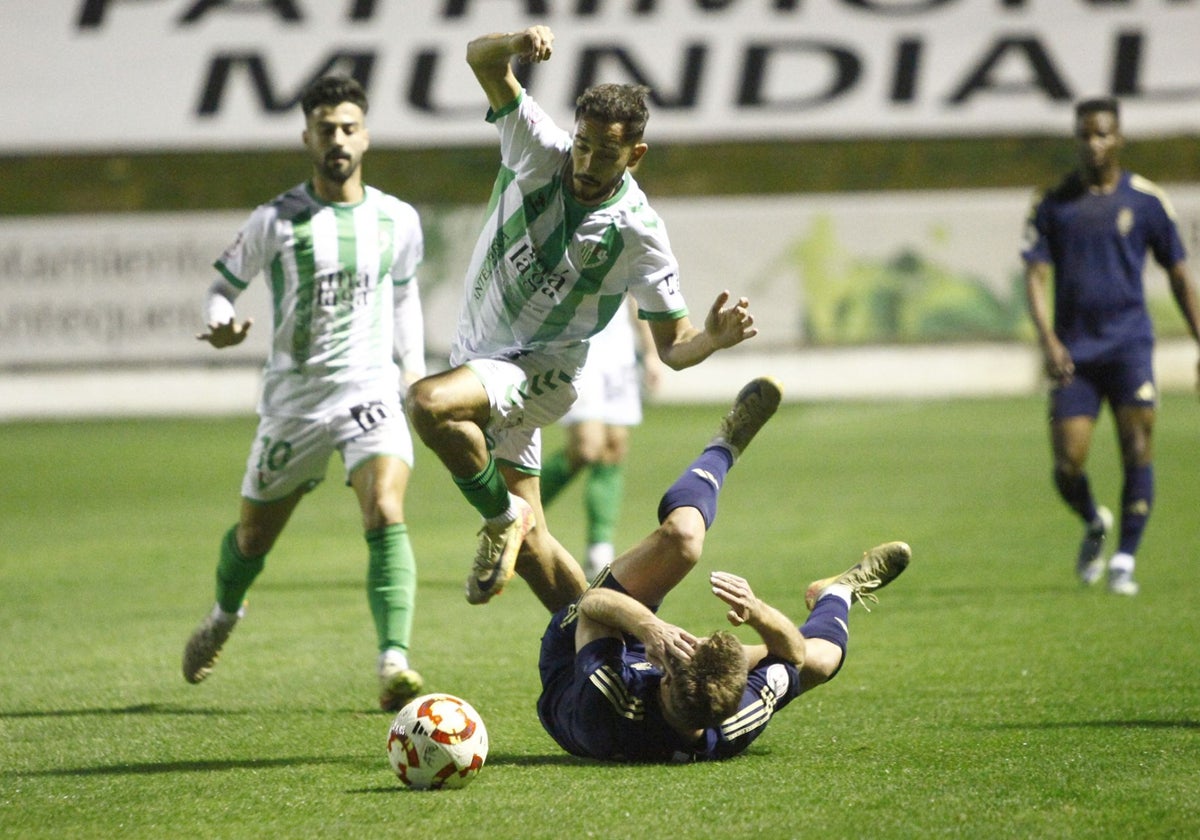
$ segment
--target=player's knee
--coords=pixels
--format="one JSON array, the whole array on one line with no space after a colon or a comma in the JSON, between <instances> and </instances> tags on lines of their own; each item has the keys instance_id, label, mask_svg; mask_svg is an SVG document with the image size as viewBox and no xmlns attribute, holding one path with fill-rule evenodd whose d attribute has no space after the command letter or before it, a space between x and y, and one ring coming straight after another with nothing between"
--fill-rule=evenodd
<instances>
[{"instance_id":1,"label":"player's knee","mask_svg":"<svg viewBox=\"0 0 1200 840\"><path fill-rule=\"evenodd\" d=\"M425 428L432 424L435 412L436 400L436 385L426 378L417 381L410 386L405 397L405 409L412 424L419 433Z\"/></svg>"},{"instance_id":2,"label":"player's knee","mask_svg":"<svg viewBox=\"0 0 1200 840\"><path fill-rule=\"evenodd\" d=\"M706 530L703 520L698 514L694 516L686 515L692 508L678 508L669 515L659 527L659 534L670 546L677 559L694 567L701 557Z\"/></svg>"}]
</instances>

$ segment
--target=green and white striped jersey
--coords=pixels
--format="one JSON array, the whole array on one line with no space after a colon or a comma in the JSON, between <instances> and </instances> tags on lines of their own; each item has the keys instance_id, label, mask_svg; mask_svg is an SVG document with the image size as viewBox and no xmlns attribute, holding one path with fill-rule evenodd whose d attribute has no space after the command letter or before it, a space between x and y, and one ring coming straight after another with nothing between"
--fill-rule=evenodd
<instances>
[{"instance_id":1,"label":"green and white striped jersey","mask_svg":"<svg viewBox=\"0 0 1200 840\"><path fill-rule=\"evenodd\" d=\"M453 366L474 358L509 356L526 351L543 351L583 360L582 343L603 328L620 309L627 293L635 298L640 318L674 320L688 314L679 285L679 271L664 225L629 172L615 195L597 207L579 205L564 184L570 161L571 135L557 126L525 91L510 106L487 115L500 132L501 167L489 203L487 220L477 242L467 274L464 302L451 354Z\"/></svg>"},{"instance_id":2,"label":"green and white striped jersey","mask_svg":"<svg viewBox=\"0 0 1200 840\"><path fill-rule=\"evenodd\" d=\"M332 204L321 201L306 182L256 208L233 242L214 264L226 280L240 292L261 272L269 285L272 303L273 337L265 369L259 413L311 417L328 410L394 396L399 390L399 369L393 354L419 360L423 372L424 338L415 272L423 257L423 240L418 214L412 206L373 187L366 187L364 199L356 204ZM397 322L410 328L397 330Z\"/></svg>"}]
</instances>

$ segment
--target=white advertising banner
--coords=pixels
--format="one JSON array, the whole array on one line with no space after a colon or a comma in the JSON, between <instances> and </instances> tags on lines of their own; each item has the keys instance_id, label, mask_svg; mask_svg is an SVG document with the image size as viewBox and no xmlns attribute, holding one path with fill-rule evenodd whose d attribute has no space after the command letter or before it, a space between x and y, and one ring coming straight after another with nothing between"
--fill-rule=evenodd
<instances>
[{"instance_id":1,"label":"white advertising banner","mask_svg":"<svg viewBox=\"0 0 1200 840\"><path fill-rule=\"evenodd\" d=\"M1020 249L1029 193L1021 190L991 190L656 200L681 266L681 282L695 322L723 289L749 297L761 335L731 353L989 342L1031 344L1032 335L1025 310ZM212 265L244 221L245 213L223 212L0 219L0 369L97 368L257 363L265 357L271 323L267 284L259 277L238 300L239 316L257 321L244 345L219 351L200 341L202 296L215 276ZM458 314L465 271L480 219L479 206L421 208L427 258L419 273L427 327L427 350L435 364L446 356ZM1200 254L1200 186L1168 186L1193 263ZM1152 310L1161 335L1185 335L1161 271L1148 260Z\"/></svg>"},{"instance_id":2,"label":"white advertising banner","mask_svg":"<svg viewBox=\"0 0 1200 840\"><path fill-rule=\"evenodd\" d=\"M464 61L465 45L475 35L545 22L557 33L554 59L528 69L527 86L555 118L569 120L577 92L596 81L643 82L653 87L651 140L680 141L872 136L952 136L1068 132L1071 101L1084 96L1118 95L1126 105L1126 130L1132 137L1200 132L1200 0L5 0L0 6L0 87L7 117L0 125L0 153L290 147L299 140L298 94L306 82L325 71L351 72L366 84L372 101L371 128L376 144L415 147L491 143L494 138L483 121L484 101Z\"/></svg>"}]
</instances>

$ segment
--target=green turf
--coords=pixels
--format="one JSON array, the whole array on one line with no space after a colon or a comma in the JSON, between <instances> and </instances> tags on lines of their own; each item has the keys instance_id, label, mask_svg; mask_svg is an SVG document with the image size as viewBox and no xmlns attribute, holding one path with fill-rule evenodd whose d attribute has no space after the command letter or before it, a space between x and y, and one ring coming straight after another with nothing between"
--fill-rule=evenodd
<instances>
[{"instance_id":1,"label":"green turf","mask_svg":"<svg viewBox=\"0 0 1200 840\"><path fill-rule=\"evenodd\" d=\"M1198 534L1194 396L1168 396L1157 429L1158 502L1140 557L1141 596L1124 600L1076 587L1070 563L1080 532L1052 492L1041 400L786 405L729 478L701 568L741 572L769 601L798 616L808 580L839 570L874 542L901 537L914 546L915 562L870 614L853 609L850 659L837 679L786 709L745 756L717 765L629 767L599 765L567 757L543 734L534 716L536 647L545 616L522 583L485 608L466 605L460 592L477 522L430 453L421 449L407 509L421 573L414 659L432 687L464 695L481 710L492 736L491 755L481 776L464 791L421 794L399 790L383 753L388 716L374 710L373 639L362 586L366 557L351 493L340 485L340 466L302 507L251 594L250 612L209 682L189 687L178 674L183 641L209 604L217 543L236 513L238 482L254 419L0 425L0 645L0 836L16 838L335 837L643 838L1188 837L1200 835L1200 646L1195 589ZM620 539L627 544L652 527L656 499L715 425L717 407L652 407L635 437ZM721 626L723 610L696 574L668 602L663 615L702 633ZM1115 506L1119 478L1111 423L1098 430L1093 479L1104 501ZM559 537L572 549L582 541L580 487L571 487L549 512Z\"/></svg>"}]
</instances>

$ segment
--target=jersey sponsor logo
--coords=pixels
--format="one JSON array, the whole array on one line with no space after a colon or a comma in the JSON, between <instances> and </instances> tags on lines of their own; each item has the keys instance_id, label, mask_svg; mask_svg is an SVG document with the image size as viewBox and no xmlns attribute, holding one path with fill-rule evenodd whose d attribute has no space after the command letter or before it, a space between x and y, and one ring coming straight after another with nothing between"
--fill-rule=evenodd
<instances>
[{"instance_id":1,"label":"jersey sponsor logo","mask_svg":"<svg viewBox=\"0 0 1200 840\"><path fill-rule=\"evenodd\" d=\"M1127 207L1122 207L1118 212L1116 220L1116 228L1119 235L1123 237L1127 236L1134 227L1134 215L1132 210Z\"/></svg>"},{"instance_id":2,"label":"jersey sponsor logo","mask_svg":"<svg viewBox=\"0 0 1200 840\"><path fill-rule=\"evenodd\" d=\"M324 308L331 308L348 304L353 310L366 305L375 286L375 278L367 272L353 272L339 269L321 274L315 278L317 287L316 296L317 305Z\"/></svg>"},{"instance_id":3,"label":"jersey sponsor logo","mask_svg":"<svg viewBox=\"0 0 1200 840\"><path fill-rule=\"evenodd\" d=\"M589 680L601 693L619 716L630 720L639 721L645 718L645 707L642 699L631 694L628 688L613 668L606 665L598 669L590 676Z\"/></svg>"}]
</instances>

